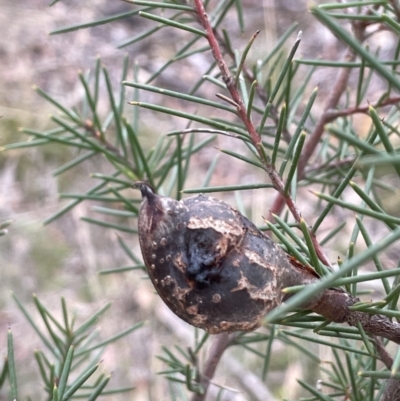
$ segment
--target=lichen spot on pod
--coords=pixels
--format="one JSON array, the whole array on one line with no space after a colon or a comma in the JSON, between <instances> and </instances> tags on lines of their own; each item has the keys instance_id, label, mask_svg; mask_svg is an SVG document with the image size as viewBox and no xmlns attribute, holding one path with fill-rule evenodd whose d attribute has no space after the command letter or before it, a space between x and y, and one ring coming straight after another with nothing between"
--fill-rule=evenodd
<instances>
[{"instance_id":1,"label":"lichen spot on pod","mask_svg":"<svg viewBox=\"0 0 400 401\"><path fill-rule=\"evenodd\" d=\"M264 250L273 244L268 237L261 235L257 228L236 210L225 203L214 198L202 195L191 197L180 201L157 195L150 185L144 182L136 182L134 187L140 189L143 199L139 214L139 240L144 261L153 284L158 293L171 310L188 323L214 333L226 331L251 330L257 327L262 316L279 302L280 290L268 263L258 263L264 256ZM249 259L248 254L256 255Z\"/></svg>"}]
</instances>

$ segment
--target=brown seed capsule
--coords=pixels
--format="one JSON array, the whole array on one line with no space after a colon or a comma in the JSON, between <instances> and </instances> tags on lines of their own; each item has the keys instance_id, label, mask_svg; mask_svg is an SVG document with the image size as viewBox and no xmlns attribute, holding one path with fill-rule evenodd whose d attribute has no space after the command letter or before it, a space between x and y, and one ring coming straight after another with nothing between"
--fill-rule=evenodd
<instances>
[{"instance_id":1,"label":"brown seed capsule","mask_svg":"<svg viewBox=\"0 0 400 401\"><path fill-rule=\"evenodd\" d=\"M214 334L226 331L249 331L258 327L260 320L266 313L281 303L283 299L282 288L316 280L315 276L309 272L305 273L290 263L288 256L266 235L259 230L246 218L226 203L211 197L199 195L179 201L157 195L146 182L136 182L133 187L141 189L143 200L139 215L139 239L144 261L153 284L160 296L172 311L188 323Z\"/></svg>"}]
</instances>

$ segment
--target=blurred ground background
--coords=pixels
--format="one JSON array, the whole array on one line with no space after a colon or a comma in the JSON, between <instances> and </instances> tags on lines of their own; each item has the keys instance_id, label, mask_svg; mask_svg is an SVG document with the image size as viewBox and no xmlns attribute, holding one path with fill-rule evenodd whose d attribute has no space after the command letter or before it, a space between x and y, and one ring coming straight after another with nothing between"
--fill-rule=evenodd
<instances>
[{"instance_id":1,"label":"blurred ground background","mask_svg":"<svg viewBox=\"0 0 400 401\"><path fill-rule=\"evenodd\" d=\"M11 326L14 336L21 394L37 399L42 397L32 350L42 346L11 299L10 292L14 292L30 311L34 311L31 295L35 292L47 307L60 317L60 296L64 296L71 310L75 309L82 320L109 301L113 301L112 311L100 323L103 337L107 337L140 321L147 320L146 326L110 347L105 354L102 370L114 373L110 387L135 385L137 389L129 395L116 396L111 399L154 400L166 399L166 380L155 374L164 367L156 358L161 345L179 342L187 346L192 330L182 326L161 304L143 273L136 272L100 277L97 271L124 265L128 262L117 242L117 233L81 222L80 217L92 214L90 202L83 203L63 217L45 227L41 222L64 204L58 197L58 192L82 192L96 183L88 176L95 172L109 171L102 159L92 160L58 177L52 177L52 171L73 156L59 146L0 152L0 221L13 219L8 236L0 238L0 358L4 358L7 327ZM108 67L114 85L120 80L123 56L127 53L140 67L140 78L145 79L169 58L181 44L180 33L168 28L151 39L120 50L115 47L150 26L151 22L135 17L90 29L49 37L49 32L61 27L93 20L133 9L131 5L119 1L95 0L84 2L76 0L61 2L48 9L46 0L14 1L0 0L0 116L0 146L24 139L18 131L19 126L39 130L50 128L49 115L56 111L31 88L37 85L71 107L81 100L83 92L77 76L78 71L92 70L98 57ZM236 46L241 49L255 29L262 29L251 56L257 58L268 52L282 33L296 20L303 31L303 40L299 52L306 57L339 58L343 50L334 37L312 19L306 9L306 1L243 0L243 5L252 27L243 36L239 33L235 16L230 16L225 26L237 40ZM286 350L277 343L275 353L275 367L266 384L255 382L254 388L275 388L285 382L284 395L288 398L298 396L294 379L313 372L293 350ZM209 54L204 53L168 69L156 84L174 89L188 88L205 70ZM226 366L226 377L219 382L241 389L246 387L245 373L261 368L248 354L240 355L240 351L232 350L227 357L231 363ZM239 163L235 168L221 156L212 185L260 182L266 178L243 169ZM158 136L174 128L184 127L184 122L159 116L156 122L151 115L145 114L141 130L149 136L149 147ZM259 191L257 198L246 192L243 197L249 216L260 225L273 197L273 192ZM217 152L213 146L196 157L191 181L187 187L200 185L197 177L203 175ZM320 97L316 109L321 106L335 74L331 69L319 69L313 79L313 85L320 83ZM306 218L312 217L313 205L306 194L298 201ZM347 242L333 244L327 251L333 260L340 254ZM137 239L124 234L127 241L139 255ZM339 215L328 218L326 230L343 217ZM168 99L169 106L185 107L173 100ZM240 356L240 363L234 371L235 356ZM389 38L384 40L389 50L391 45ZM203 88L199 95L208 96ZM0 393L0 401L7 396Z\"/></svg>"}]
</instances>

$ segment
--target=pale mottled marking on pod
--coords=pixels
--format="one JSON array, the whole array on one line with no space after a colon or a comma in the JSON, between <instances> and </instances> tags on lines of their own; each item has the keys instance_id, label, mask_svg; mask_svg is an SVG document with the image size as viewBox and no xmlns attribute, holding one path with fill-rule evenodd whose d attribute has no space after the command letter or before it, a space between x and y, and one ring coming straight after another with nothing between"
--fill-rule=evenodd
<instances>
[{"instance_id":1,"label":"pale mottled marking on pod","mask_svg":"<svg viewBox=\"0 0 400 401\"><path fill-rule=\"evenodd\" d=\"M212 301L213 303L217 303L221 302L221 295L219 294L214 294L212 297Z\"/></svg>"},{"instance_id":2,"label":"pale mottled marking on pod","mask_svg":"<svg viewBox=\"0 0 400 401\"><path fill-rule=\"evenodd\" d=\"M187 268L187 263L185 263L184 258L182 253L178 253L175 257L173 261L173 263L176 268L183 273L185 273ZM167 255L167 257L169 256L171 255Z\"/></svg>"},{"instance_id":3,"label":"pale mottled marking on pod","mask_svg":"<svg viewBox=\"0 0 400 401\"><path fill-rule=\"evenodd\" d=\"M191 306L186 309L188 313L192 315L196 315L198 312L198 305L195 305Z\"/></svg>"},{"instance_id":4,"label":"pale mottled marking on pod","mask_svg":"<svg viewBox=\"0 0 400 401\"><path fill-rule=\"evenodd\" d=\"M233 292L239 291L243 290L247 290L249 292L254 290L258 288L256 285L251 285L249 281L243 274L243 272L240 272L241 276L241 277L237 282L238 286L234 288L230 291Z\"/></svg>"}]
</instances>

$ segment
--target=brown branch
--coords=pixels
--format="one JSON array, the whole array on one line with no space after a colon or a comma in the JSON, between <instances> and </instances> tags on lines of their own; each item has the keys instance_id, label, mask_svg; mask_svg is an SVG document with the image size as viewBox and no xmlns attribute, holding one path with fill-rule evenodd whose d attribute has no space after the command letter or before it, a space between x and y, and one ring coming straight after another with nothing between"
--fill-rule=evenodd
<instances>
[{"instance_id":1,"label":"brown branch","mask_svg":"<svg viewBox=\"0 0 400 401\"><path fill-rule=\"evenodd\" d=\"M333 85L333 89L325 103L324 110L321 116L317 122L304 147L298 165L297 179L300 180L304 178L307 166L310 159L317 147L324 132L324 128L326 123L333 120L329 120L329 113L336 108L341 96L346 89L351 69L344 67L340 69L335 82ZM282 194L277 194L271 208L271 213L279 215L283 211L284 203L280 198ZM365 28L364 26L353 24L355 35L361 42L364 38ZM345 51L344 60L349 61L354 61L356 57L355 53L350 47Z\"/></svg>"},{"instance_id":2,"label":"brown branch","mask_svg":"<svg viewBox=\"0 0 400 401\"><path fill-rule=\"evenodd\" d=\"M216 61L221 73L222 78L234 102L237 106L238 115L244 124L252 142L256 149L265 170L269 176L276 190L280 193L296 221L299 223L302 217L300 211L290 195L285 192L285 186L283 181L278 172L270 162L265 154L260 135L256 130L247 112L245 105L235 84L235 81L223 57L219 44L209 20L203 4L202 0L194 0L195 6L197 12L199 21L207 34L207 39L209 43L213 56ZM322 262L329 266L330 264L322 248L316 240L313 234L310 232L317 254Z\"/></svg>"},{"instance_id":3,"label":"brown branch","mask_svg":"<svg viewBox=\"0 0 400 401\"><path fill-rule=\"evenodd\" d=\"M104 145L106 149L110 151L123 160L123 156L122 156L117 148L107 141L105 140L104 136L101 132L96 129L92 121L90 120L86 120L83 124L83 128L94 138L100 142Z\"/></svg>"},{"instance_id":4,"label":"brown branch","mask_svg":"<svg viewBox=\"0 0 400 401\"><path fill-rule=\"evenodd\" d=\"M356 328L359 322L366 332L370 333L371 335L383 337L400 345L400 324L396 322L392 322L388 317L380 315L373 315L363 312L350 309L350 307L359 302L359 299L340 289L336 288L332 288L326 290L316 298L310 301L311 305L306 305L306 308L325 317L327 320L338 323L345 323ZM383 361L388 364L390 361L385 355Z\"/></svg>"},{"instance_id":5,"label":"brown branch","mask_svg":"<svg viewBox=\"0 0 400 401\"><path fill-rule=\"evenodd\" d=\"M354 163L356 159L356 157L350 156L339 160L334 160L334 161L315 164L311 165L306 168L306 173L309 173L314 171L318 171L322 169L337 168L345 165Z\"/></svg>"},{"instance_id":6,"label":"brown branch","mask_svg":"<svg viewBox=\"0 0 400 401\"><path fill-rule=\"evenodd\" d=\"M385 390L383 395L381 399L381 401L400 401L400 380L396 379L388 379L387 381Z\"/></svg>"},{"instance_id":7,"label":"brown branch","mask_svg":"<svg viewBox=\"0 0 400 401\"><path fill-rule=\"evenodd\" d=\"M329 111L335 108L342 94L346 88L351 69L349 68L342 68L339 73L333 88L334 88L327 100L325 105L324 110L315 127L304 147L298 165L297 179L300 180L304 177L307 165L312 155L315 151L324 132L325 124L328 122L327 117ZM284 204L281 200L275 199L272 207L273 213L278 215L282 212ZM355 58L355 53L350 49L348 49L344 58L349 61L353 61ZM278 198L283 195L279 194L275 197Z\"/></svg>"},{"instance_id":8,"label":"brown branch","mask_svg":"<svg viewBox=\"0 0 400 401\"><path fill-rule=\"evenodd\" d=\"M340 110L326 110L326 123L330 122L339 117L347 116L357 114L364 114L368 113L370 105L365 105L367 106L352 107ZM392 105L396 104L400 102L400 96L388 98L371 106L374 108L378 108L383 107L388 105Z\"/></svg>"},{"instance_id":9,"label":"brown branch","mask_svg":"<svg viewBox=\"0 0 400 401\"><path fill-rule=\"evenodd\" d=\"M175 131L177 132L167 134L167 136L180 135L184 135L192 133L208 133L216 135L222 135L237 139L239 139L243 140L243 137L237 134L233 134L229 132L208 128L189 128L179 131Z\"/></svg>"},{"instance_id":10,"label":"brown branch","mask_svg":"<svg viewBox=\"0 0 400 401\"><path fill-rule=\"evenodd\" d=\"M222 359L220 364L224 374L234 378L238 386L248 393L250 398L255 401L277 401L271 393L265 382L263 382L259 376L252 372L247 368L237 359L232 355L228 354L224 354L224 358ZM159 321L166 327L182 342L186 344L191 344L193 340L193 333L190 326L176 315L172 313L168 307L160 300L159 304L155 309L155 313ZM209 383L213 385L208 388L207 396L217 398L218 390L221 386L215 382L215 378Z\"/></svg>"},{"instance_id":11,"label":"brown branch","mask_svg":"<svg viewBox=\"0 0 400 401\"><path fill-rule=\"evenodd\" d=\"M332 91L325 104L324 110L314 129L304 147L298 165L298 180L304 178L305 169L309 160L316 149L324 132L324 127L328 120L327 119L329 111L336 108L342 94L346 89L351 69L349 68L342 68L340 70ZM352 49L348 49L345 55L344 59L351 62L355 60L356 56Z\"/></svg>"},{"instance_id":12,"label":"brown branch","mask_svg":"<svg viewBox=\"0 0 400 401\"><path fill-rule=\"evenodd\" d=\"M385 390L381 399L381 401L400 401L400 380L392 378L387 380ZM378 354L382 362L384 363L388 370L391 370L393 362L392 358L387 351L382 341L379 337L374 336L375 342L375 346Z\"/></svg>"},{"instance_id":13,"label":"brown branch","mask_svg":"<svg viewBox=\"0 0 400 401\"><path fill-rule=\"evenodd\" d=\"M258 81L255 86L256 92L258 96L266 106L268 102L268 96ZM224 40L217 31L213 31L219 43L223 45L226 51L233 60L235 60L235 56L231 48L228 47ZM245 65L243 65L242 70L245 78L251 85L256 79L256 78L251 70ZM272 105L269 113L276 126L278 126L279 120L279 114L276 106ZM283 126L282 133L282 138L289 144L292 137L287 128Z\"/></svg>"},{"instance_id":14,"label":"brown branch","mask_svg":"<svg viewBox=\"0 0 400 401\"><path fill-rule=\"evenodd\" d=\"M358 113L364 113L368 111L368 106L350 108L339 111L334 110L338 103L342 94L346 89L351 69L349 68L340 68L338 75L332 91L325 104L324 110L314 129L304 147L298 164L297 179L299 180L303 179L307 171L308 163L316 149L324 132L325 125L333 120L338 117ZM273 217L273 214L279 215L283 209L285 204L282 193L280 193L275 197L270 210L270 217ZM367 25L362 21L358 23L353 23L353 30L356 38L361 42L366 38L365 31ZM313 243L319 258L325 264L329 265L316 238L314 233L311 231ZM382 107L386 105L395 104L400 101L400 97L393 97L376 104L375 107ZM345 61L354 61L356 57L355 51L348 47L344 57ZM371 14L370 10L366 13Z\"/></svg>"},{"instance_id":15,"label":"brown branch","mask_svg":"<svg viewBox=\"0 0 400 401\"><path fill-rule=\"evenodd\" d=\"M195 393L192 397L191 401L202 401L206 398L207 392L210 382L214 375L218 364L224 352L228 346L232 335L225 333L214 336L214 341L208 355L208 358L204 365L204 370L201 374L201 378L200 383L204 393L200 394Z\"/></svg>"},{"instance_id":16,"label":"brown branch","mask_svg":"<svg viewBox=\"0 0 400 401\"><path fill-rule=\"evenodd\" d=\"M384 363L388 370L392 369L393 360L389 353L387 351L382 341L379 337L375 336L373 336L375 341L375 347L381 361Z\"/></svg>"},{"instance_id":17,"label":"brown branch","mask_svg":"<svg viewBox=\"0 0 400 401\"><path fill-rule=\"evenodd\" d=\"M105 139L104 134L97 130L91 120L87 120L81 125L87 132L89 134L95 139L103 145L107 150L115 155L120 161L120 163L126 166L134 172L135 168L127 159L127 158L123 156L117 148Z\"/></svg>"},{"instance_id":18,"label":"brown branch","mask_svg":"<svg viewBox=\"0 0 400 401\"><path fill-rule=\"evenodd\" d=\"M208 16L204 8L203 2L200 0L195 0L195 6L197 10L199 21L206 32L208 41L214 58L216 61L221 73L224 82L233 100L237 105L237 111L240 118L243 121L252 141L258 152L262 160L263 160L261 148L261 138L247 114L246 107L234 83L234 79L224 59L218 42L208 18Z\"/></svg>"}]
</instances>

